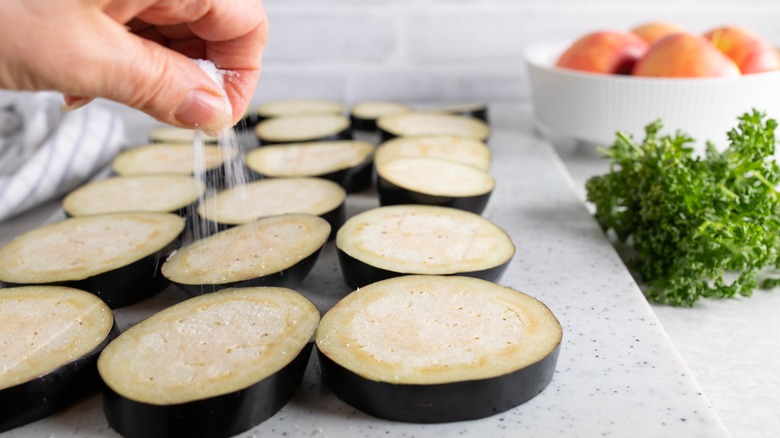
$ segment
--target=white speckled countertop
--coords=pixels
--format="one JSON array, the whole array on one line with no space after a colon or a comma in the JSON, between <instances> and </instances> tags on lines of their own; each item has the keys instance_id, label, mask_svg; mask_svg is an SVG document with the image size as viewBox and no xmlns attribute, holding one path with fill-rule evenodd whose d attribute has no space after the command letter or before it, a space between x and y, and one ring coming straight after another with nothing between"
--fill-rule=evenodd
<instances>
[{"instance_id":1,"label":"white speckled countertop","mask_svg":"<svg viewBox=\"0 0 780 438\"><path fill-rule=\"evenodd\" d=\"M449 436L532 437L725 437L729 434L662 325L624 265L582 203L580 191L552 146L533 134L527 111L493 112L494 133L490 140L494 153L493 173L498 184L484 215L508 231L519 250L500 283L527 292L547 304L563 324L564 336L557 369L551 385L539 396L513 410L482 420L436 425L394 423L369 417L344 404L319 383L316 363L312 360L303 384L294 399L275 416L241 436L374 437L398 436L433 437ZM100 396L94 395L62 413L4 434L9 437L52 436L116 437L103 418ZM316 267L299 289L324 311L349 291L341 279L333 243L328 244ZM159 308L186 297L171 287L154 298L115 312L122 329ZM361 193L348 198L348 214L378 205L372 193ZM0 244L34 223L20 218L0 227Z\"/></svg>"}]
</instances>

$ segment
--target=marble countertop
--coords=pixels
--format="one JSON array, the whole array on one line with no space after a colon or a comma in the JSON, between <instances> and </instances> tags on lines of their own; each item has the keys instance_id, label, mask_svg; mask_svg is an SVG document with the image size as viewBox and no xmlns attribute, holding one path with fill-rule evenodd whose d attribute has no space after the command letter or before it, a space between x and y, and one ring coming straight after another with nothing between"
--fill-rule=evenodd
<instances>
[{"instance_id":1,"label":"marble countertop","mask_svg":"<svg viewBox=\"0 0 780 438\"><path fill-rule=\"evenodd\" d=\"M549 143L535 133L527 105L497 105L492 110L494 164L492 172L498 184L484 215L507 230L519 249L501 282L545 301L564 326L564 337L556 373L550 386L536 398L512 410L483 420L435 425L393 423L369 417L344 404L319 382L318 368L313 360L298 394L279 413L243 436L301 436L344 437L398 436L585 437L608 436L654 437L667 436L693 437L766 436L779 430L776 406L778 358L769 347L777 345L778 318L770 318L771 309L780 305L780 294L763 293L749 300L708 303L693 309L674 309L650 305L619 257L597 225L583 201L582 180L603 168L603 161L592 153ZM8 432L6 436L77 436L114 437L102 414L98 394L54 416ZM340 276L332 242L300 289L324 311L349 291ZM186 296L171 287L155 297L115 312L122 328ZM0 244L58 213L56 202L0 225ZM350 214L378 205L371 191L349 196L347 207Z\"/></svg>"}]
</instances>

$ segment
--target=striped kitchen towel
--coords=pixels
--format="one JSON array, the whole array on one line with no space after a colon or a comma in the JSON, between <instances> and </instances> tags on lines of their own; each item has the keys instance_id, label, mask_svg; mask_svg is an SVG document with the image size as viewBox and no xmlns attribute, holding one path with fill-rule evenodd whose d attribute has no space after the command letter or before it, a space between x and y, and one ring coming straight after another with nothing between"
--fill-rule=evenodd
<instances>
[{"instance_id":1,"label":"striped kitchen towel","mask_svg":"<svg viewBox=\"0 0 780 438\"><path fill-rule=\"evenodd\" d=\"M15 216L40 204L57 198L85 182L108 164L113 157L126 145L125 127L121 118L114 112L98 104L91 104L75 111L64 113L60 110L63 101L61 95L53 93L5 93L1 96L0 121L0 221Z\"/></svg>"}]
</instances>

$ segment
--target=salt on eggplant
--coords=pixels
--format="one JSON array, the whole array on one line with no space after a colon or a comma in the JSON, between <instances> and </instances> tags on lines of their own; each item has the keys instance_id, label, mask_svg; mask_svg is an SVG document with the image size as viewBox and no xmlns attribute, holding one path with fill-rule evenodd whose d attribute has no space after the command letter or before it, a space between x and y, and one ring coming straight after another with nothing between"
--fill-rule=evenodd
<instances>
[{"instance_id":1,"label":"salt on eggplant","mask_svg":"<svg viewBox=\"0 0 780 438\"><path fill-rule=\"evenodd\" d=\"M376 208L351 216L337 232L336 244L339 261L345 281L350 287L358 288L377 281L406 274L447 275L465 275L495 281L500 279L514 255L515 247L509 235L497 225L478 214L454 208L423 205L396 205Z\"/></svg>"},{"instance_id":2,"label":"salt on eggplant","mask_svg":"<svg viewBox=\"0 0 780 438\"><path fill-rule=\"evenodd\" d=\"M353 105L350 110L350 120L353 131L369 132L373 133L377 131L377 126L376 122L379 118L394 115L411 113L415 110L410 106L402 103L390 101L362 101Z\"/></svg>"},{"instance_id":3,"label":"salt on eggplant","mask_svg":"<svg viewBox=\"0 0 780 438\"><path fill-rule=\"evenodd\" d=\"M541 301L516 290L477 278L452 276L402 276L367 285L346 296L324 315L317 331L316 348L324 382L342 400L367 414L388 420L418 423L439 423L479 419L512 409L540 394L552 381L562 338L562 328L555 316Z\"/></svg>"},{"instance_id":4,"label":"salt on eggplant","mask_svg":"<svg viewBox=\"0 0 780 438\"><path fill-rule=\"evenodd\" d=\"M337 183L321 178L308 177L290 178L268 178L233 187L214 194L203 200L198 206L196 211L200 220L206 221L210 229L223 230L233 226L247 223L265 217L291 213L303 213L319 216L328 221L334 234L345 220L345 211L346 191Z\"/></svg>"},{"instance_id":5,"label":"salt on eggplant","mask_svg":"<svg viewBox=\"0 0 780 438\"><path fill-rule=\"evenodd\" d=\"M470 117L443 113L425 112L415 112L413 113L382 117L376 121L380 134L380 141L383 142L396 137L409 137L425 135L453 135L486 141L490 134L490 127L481 120Z\"/></svg>"},{"instance_id":6,"label":"salt on eggplant","mask_svg":"<svg viewBox=\"0 0 780 438\"><path fill-rule=\"evenodd\" d=\"M82 216L109 213L137 211L168 213L174 213L185 217L188 207L193 205L205 192L205 185L193 177L186 175L163 174L149 175L115 176L94 181L84 185L70 192L63 200L63 210L67 216Z\"/></svg>"},{"instance_id":7,"label":"salt on eggplant","mask_svg":"<svg viewBox=\"0 0 780 438\"><path fill-rule=\"evenodd\" d=\"M310 214L284 214L262 218L256 221L226 229L203 239L194 242L178 250L167 259L162 267L162 274L181 289L191 295L200 295L232 287L276 286L293 288L298 286L312 269L331 232L331 227L325 219Z\"/></svg>"},{"instance_id":8,"label":"salt on eggplant","mask_svg":"<svg viewBox=\"0 0 780 438\"><path fill-rule=\"evenodd\" d=\"M343 114L345 108L342 103L326 99L304 98L295 98L291 99L281 99L265 102L249 110L242 120L243 124L247 127L252 128L264 120L276 117L321 114Z\"/></svg>"},{"instance_id":9,"label":"salt on eggplant","mask_svg":"<svg viewBox=\"0 0 780 438\"><path fill-rule=\"evenodd\" d=\"M3 371L0 375L0 432L4 432L46 417L68 407L84 397L98 390L100 380L97 373L96 364L99 353L119 332L112 313L108 306L94 295L81 290L58 286L27 286L0 289L0 341L3 347L0 357L0 367Z\"/></svg>"},{"instance_id":10,"label":"salt on eggplant","mask_svg":"<svg viewBox=\"0 0 780 438\"><path fill-rule=\"evenodd\" d=\"M305 142L313 141L347 140L352 139L349 120L345 115L329 114L312 114L310 115L280 116L264 120L255 127L255 133L261 145Z\"/></svg>"},{"instance_id":11,"label":"salt on eggplant","mask_svg":"<svg viewBox=\"0 0 780 438\"><path fill-rule=\"evenodd\" d=\"M416 204L434 205L461 209L479 214L483 213L495 186L495 181L488 172L469 165L444 159L423 157L401 158L385 161L376 165L377 181L377 189L381 205Z\"/></svg>"},{"instance_id":12,"label":"salt on eggplant","mask_svg":"<svg viewBox=\"0 0 780 438\"><path fill-rule=\"evenodd\" d=\"M300 293L285 287L229 289L189 299L161 311L127 330L107 346L99 357L97 367L103 382L103 406L109 425L125 437L229 437L248 430L273 416L291 399L299 386L311 354L313 339L320 317L318 308Z\"/></svg>"},{"instance_id":13,"label":"salt on eggplant","mask_svg":"<svg viewBox=\"0 0 780 438\"><path fill-rule=\"evenodd\" d=\"M125 212L68 218L33 230L19 236L0 249L0 283L8 287L27 285L63 285L91 292L105 301L112 309L127 306L159 292L170 283L160 274L160 266L163 260L179 246L185 225L185 219L175 214L163 213Z\"/></svg>"},{"instance_id":14,"label":"salt on eggplant","mask_svg":"<svg viewBox=\"0 0 780 438\"><path fill-rule=\"evenodd\" d=\"M450 135L427 135L429 136L397 137L380 144L376 149L374 156L374 164L378 165L386 161L398 158L425 157L445 159L471 165L486 171L490 169L492 161L492 154L488 145L480 140Z\"/></svg>"},{"instance_id":15,"label":"salt on eggplant","mask_svg":"<svg viewBox=\"0 0 780 438\"><path fill-rule=\"evenodd\" d=\"M231 168L231 162L240 159L240 152L235 148L221 147L209 144L197 149L193 144L157 143L132 148L122 152L112 161L111 167L114 174L122 176L150 174L173 174L193 176L197 171L208 186L219 188L223 187L226 179L225 170Z\"/></svg>"},{"instance_id":16,"label":"salt on eggplant","mask_svg":"<svg viewBox=\"0 0 780 438\"><path fill-rule=\"evenodd\" d=\"M255 149L247 153L244 158L247 168L260 177L318 177L330 180L337 183L350 193L362 190L371 185L371 179L374 147L370 142L354 140L343 140L270 145Z\"/></svg>"}]
</instances>

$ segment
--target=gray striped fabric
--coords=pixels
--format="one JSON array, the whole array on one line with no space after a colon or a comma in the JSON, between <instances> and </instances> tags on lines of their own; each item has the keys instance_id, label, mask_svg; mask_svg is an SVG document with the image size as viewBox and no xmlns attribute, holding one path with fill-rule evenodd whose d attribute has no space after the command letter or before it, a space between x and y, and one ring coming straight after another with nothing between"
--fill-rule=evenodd
<instances>
[{"instance_id":1,"label":"gray striped fabric","mask_svg":"<svg viewBox=\"0 0 780 438\"><path fill-rule=\"evenodd\" d=\"M87 181L92 176L106 166L110 161L126 144L125 127L120 117L112 111L97 104L91 104L75 111L65 113L61 112L62 96L54 93L19 93L9 99L6 93L0 115L0 221L17 215L47 201L55 199Z\"/></svg>"}]
</instances>

